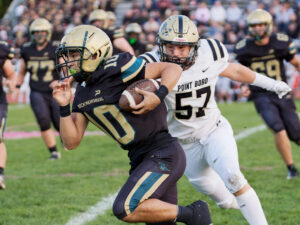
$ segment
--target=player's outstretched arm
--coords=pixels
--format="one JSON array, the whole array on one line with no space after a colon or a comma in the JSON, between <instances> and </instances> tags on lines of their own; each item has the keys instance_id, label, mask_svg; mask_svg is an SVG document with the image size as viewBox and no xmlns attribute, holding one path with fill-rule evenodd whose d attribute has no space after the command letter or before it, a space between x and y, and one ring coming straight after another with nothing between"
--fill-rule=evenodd
<instances>
[{"instance_id":1,"label":"player's outstretched arm","mask_svg":"<svg viewBox=\"0 0 300 225\"><path fill-rule=\"evenodd\" d=\"M234 63L229 63L228 67L219 75L227 77L233 80L245 83L249 83L249 84L263 88L269 91L273 91L274 92L281 98L289 92L291 91L291 89L285 82L272 79L262 74L255 72L244 66L240 64Z\"/></svg>"},{"instance_id":2,"label":"player's outstretched arm","mask_svg":"<svg viewBox=\"0 0 300 225\"><path fill-rule=\"evenodd\" d=\"M53 97L60 106L60 115L61 113L60 122L60 135L62 139L65 148L70 150L76 148L80 143L82 139L88 123L87 119L83 115L79 113L71 113L70 106L72 95L70 84L67 78L65 80L57 83L53 88Z\"/></svg>"}]
</instances>

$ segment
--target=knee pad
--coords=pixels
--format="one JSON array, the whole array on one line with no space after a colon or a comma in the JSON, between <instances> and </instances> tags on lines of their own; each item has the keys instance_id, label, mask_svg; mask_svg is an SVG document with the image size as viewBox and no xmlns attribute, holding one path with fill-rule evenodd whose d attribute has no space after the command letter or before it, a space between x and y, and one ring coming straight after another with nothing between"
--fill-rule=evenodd
<instances>
[{"instance_id":1,"label":"knee pad","mask_svg":"<svg viewBox=\"0 0 300 225\"><path fill-rule=\"evenodd\" d=\"M226 178L225 180L225 184L227 188L228 188L231 193L234 193L240 190L247 182L243 175L244 174L238 173L229 173Z\"/></svg>"},{"instance_id":2,"label":"knee pad","mask_svg":"<svg viewBox=\"0 0 300 225\"><path fill-rule=\"evenodd\" d=\"M214 182L210 179L203 177L196 179L189 179L190 182L193 186L196 189L201 193L205 195L212 195L215 191L216 187L217 188Z\"/></svg>"}]
</instances>

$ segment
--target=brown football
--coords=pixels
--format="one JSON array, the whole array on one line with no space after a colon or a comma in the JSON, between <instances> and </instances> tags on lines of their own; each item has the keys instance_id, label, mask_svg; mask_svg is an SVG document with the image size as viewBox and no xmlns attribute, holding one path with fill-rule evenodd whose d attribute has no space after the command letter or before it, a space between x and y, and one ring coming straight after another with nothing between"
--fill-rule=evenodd
<instances>
[{"instance_id":1,"label":"brown football","mask_svg":"<svg viewBox=\"0 0 300 225\"><path fill-rule=\"evenodd\" d=\"M139 89L151 92L155 92L159 87L159 82L155 80L151 79L144 79L135 82L126 88L121 95L120 99L119 100L119 106L122 110L130 112L132 111L132 108L130 107L130 103L135 106L143 101L143 95L138 94L135 90L135 87L139 88Z\"/></svg>"}]
</instances>

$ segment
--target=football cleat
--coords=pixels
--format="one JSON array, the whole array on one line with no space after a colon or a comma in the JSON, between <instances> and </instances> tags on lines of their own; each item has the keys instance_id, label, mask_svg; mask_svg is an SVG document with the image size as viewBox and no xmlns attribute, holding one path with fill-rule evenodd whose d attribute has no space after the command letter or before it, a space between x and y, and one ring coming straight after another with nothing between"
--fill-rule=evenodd
<instances>
[{"instance_id":1,"label":"football cleat","mask_svg":"<svg viewBox=\"0 0 300 225\"><path fill-rule=\"evenodd\" d=\"M5 183L4 175L0 175L0 189L5 189L6 188Z\"/></svg>"},{"instance_id":2,"label":"football cleat","mask_svg":"<svg viewBox=\"0 0 300 225\"><path fill-rule=\"evenodd\" d=\"M187 225L208 225L212 224L209 210L208 205L205 201L199 200L187 206L188 208L192 209L193 213L192 219L192 223L187 223Z\"/></svg>"},{"instance_id":3,"label":"football cleat","mask_svg":"<svg viewBox=\"0 0 300 225\"><path fill-rule=\"evenodd\" d=\"M292 168L288 169L287 179L290 180L288 179L293 179L297 178L299 174L298 173L297 169L293 166Z\"/></svg>"},{"instance_id":4,"label":"football cleat","mask_svg":"<svg viewBox=\"0 0 300 225\"><path fill-rule=\"evenodd\" d=\"M61 158L61 156L60 152L54 151L53 153L52 151L50 158L48 159L52 160L56 160Z\"/></svg>"}]
</instances>

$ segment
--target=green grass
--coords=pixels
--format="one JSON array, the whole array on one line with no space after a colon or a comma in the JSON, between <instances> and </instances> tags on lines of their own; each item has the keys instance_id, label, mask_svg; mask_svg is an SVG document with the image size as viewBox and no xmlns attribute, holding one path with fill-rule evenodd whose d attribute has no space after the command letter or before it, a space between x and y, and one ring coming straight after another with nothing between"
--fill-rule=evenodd
<instances>
[{"instance_id":1,"label":"green grass","mask_svg":"<svg viewBox=\"0 0 300 225\"><path fill-rule=\"evenodd\" d=\"M85 211L105 197L118 191L128 176L129 162L126 151L121 150L113 140L104 136L85 136L77 150L68 152L63 150L58 143L58 147L62 152L62 159L58 161L48 161L49 154L41 138L32 138L20 140L5 140L8 151L8 159L5 172L7 188L5 191L0 191L0 225L64 225L73 217ZM300 179L287 181L285 165L275 149L272 135L269 130L264 130L238 141L240 164L242 170L246 178L257 193L262 203L267 218L270 225L300 225L300 190ZM217 208L215 203L195 190L187 181L186 177L182 177L178 183L179 195L179 203L183 205L188 204L198 199L204 199L209 203L213 221L215 225L247 225L239 210L222 210ZM221 112L231 123L236 134L250 127L261 125L262 121L256 113L252 103L229 104L220 105ZM26 131L39 130L29 106L22 107L12 106L9 110L7 125L7 131ZM125 224L114 217L111 210L107 210L105 214L86 224L89 225L112 225ZM300 168L300 148L292 143L294 159L297 167ZM88 130L98 130L96 128L89 126ZM296 103L300 107L300 102Z\"/></svg>"}]
</instances>

